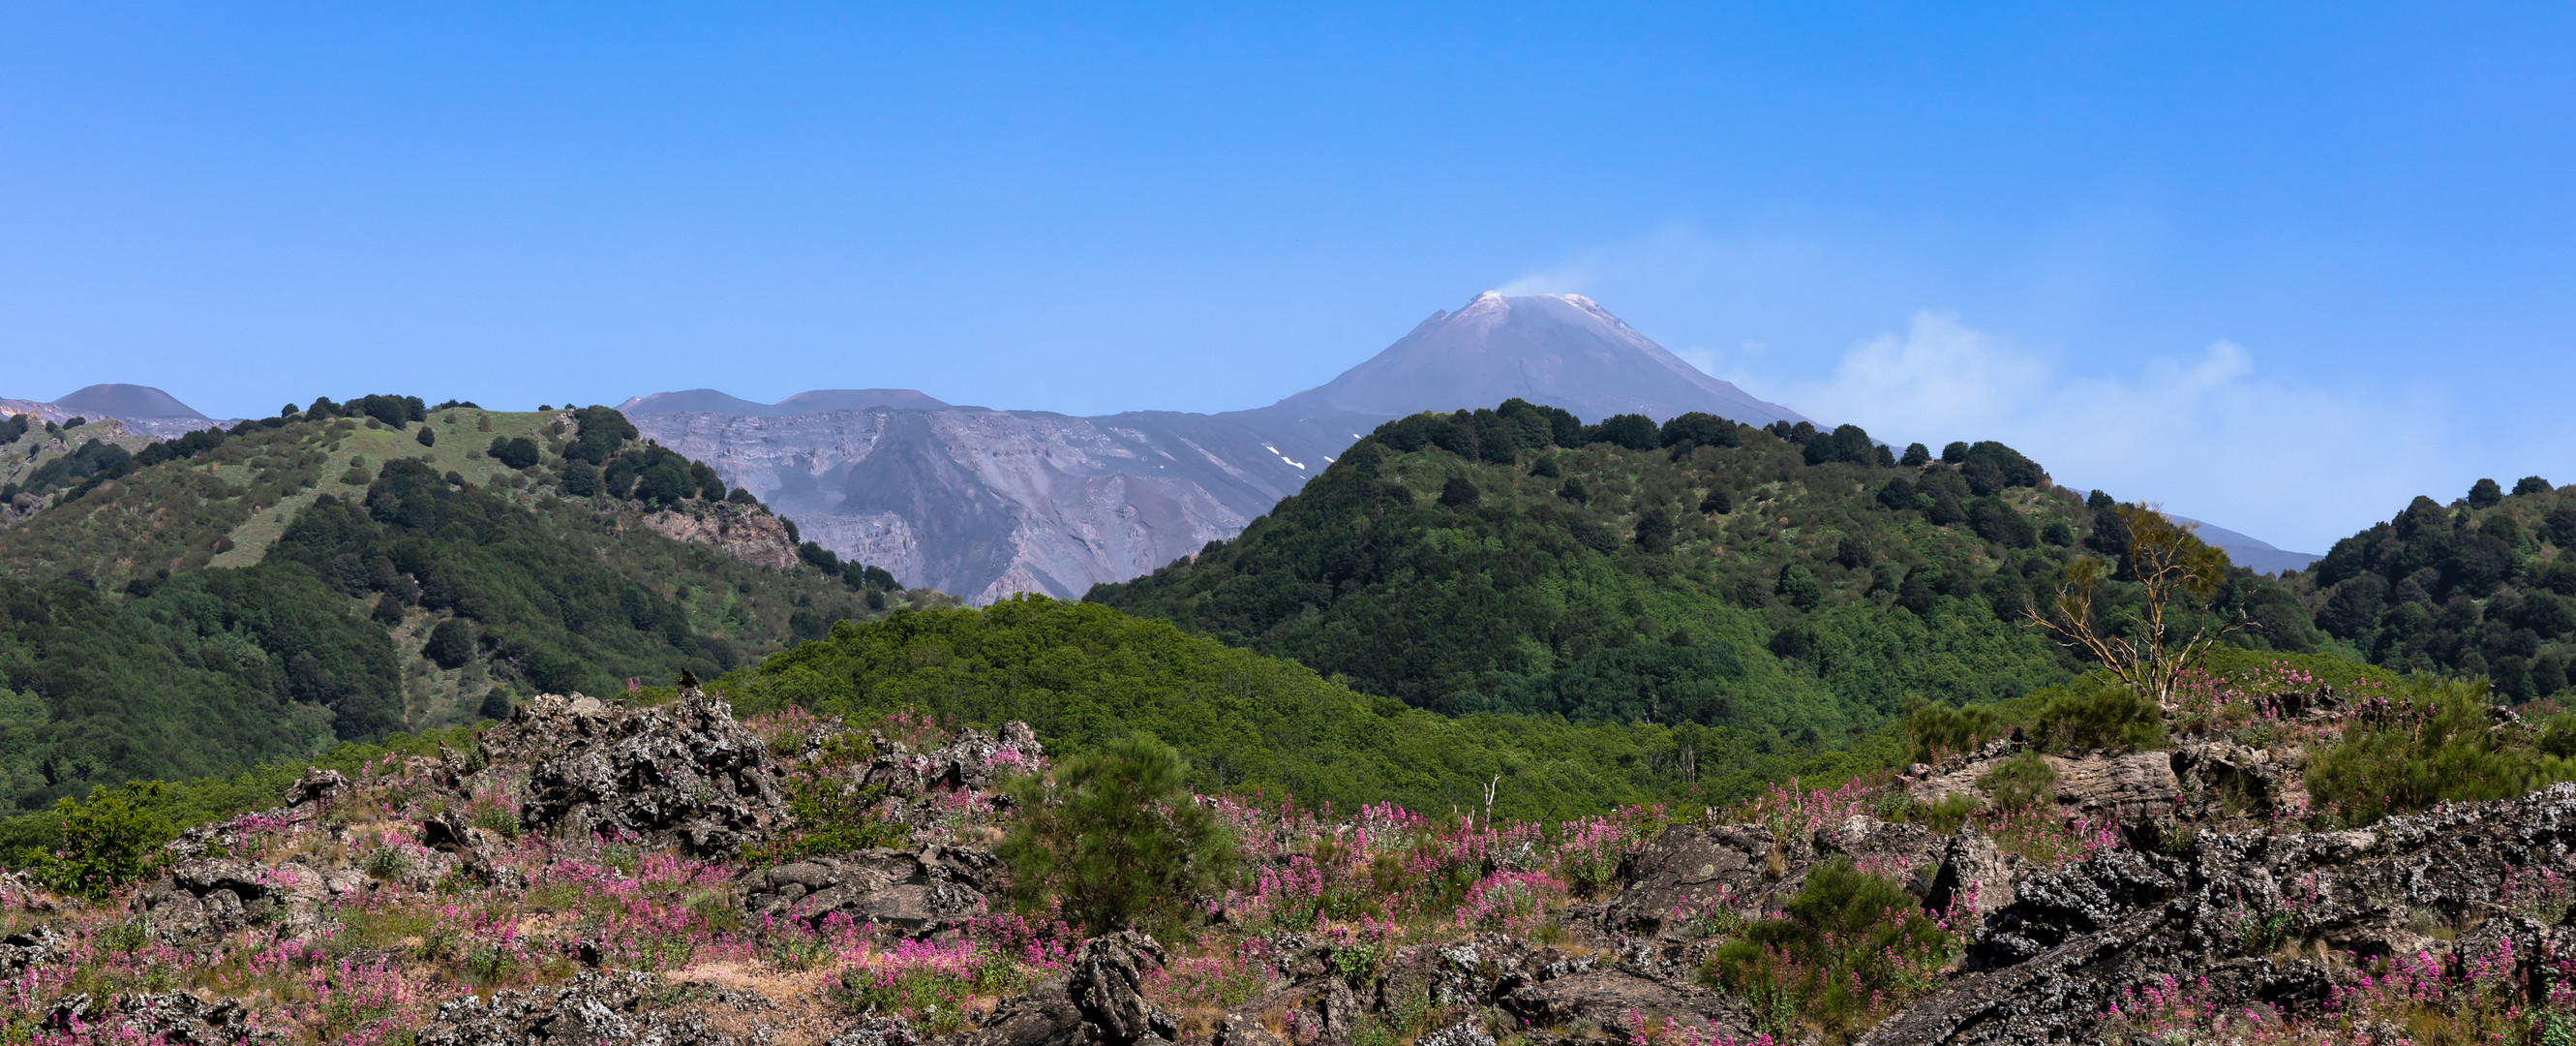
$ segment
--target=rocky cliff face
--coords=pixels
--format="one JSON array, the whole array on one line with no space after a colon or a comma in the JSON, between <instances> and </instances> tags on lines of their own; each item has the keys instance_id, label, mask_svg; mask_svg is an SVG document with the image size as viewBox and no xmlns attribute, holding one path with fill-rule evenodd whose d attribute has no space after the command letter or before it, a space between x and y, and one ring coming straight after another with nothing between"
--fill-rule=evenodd
<instances>
[{"instance_id":1,"label":"rocky cliff face","mask_svg":"<svg viewBox=\"0 0 2576 1046\"><path fill-rule=\"evenodd\" d=\"M1575 296L1506 297L1489 291L1455 313L1439 311L1391 347L1326 385L1260 409L1219 414L1136 412L1096 417L950 406L907 389L810 392L774 405L753 404L708 389L639 397L621 407L648 437L709 465L798 523L804 535L843 556L885 567L908 586L939 588L980 604L1030 590L1073 599L1097 583L1127 580L1237 534L1379 423L1417 411L1488 407L1514 396L1565 407L1590 420L1630 411L1660 418L1698 409L1756 424L1800 416L1699 372L1586 299Z\"/></svg>"},{"instance_id":2,"label":"rocky cliff face","mask_svg":"<svg viewBox=\"0 0 2576 1046\"><path fill-rule=\"evenodd\" d=\"M983 604L1025 590L1076 599L1096 583L1133 577L1232 535L1331 461L1325 441L1295 426L1273 436L1226 416L1128 414L1102 418L964 409L925 411L878 408L779 417L694 413L634 415L638 428L663 445L713 466L732 485L744 487L799 524L802 535L846 557L885 567L908 586L935 587Z\"/></svg>"},{"instance_id":3,"label":"rocky cliff face","mask_svg":"<svg viewBox=\"0 0 2576 1046\"><path fill-rule=\"evenodd\" d=\"M784 570L797 562L796 551L783 523L775 516L753 507L720 502L695 506L690 510L668 510L647 513L642 519L647 527L673 540L712 546L752 565Z\"/></svg>"}]
</instances>

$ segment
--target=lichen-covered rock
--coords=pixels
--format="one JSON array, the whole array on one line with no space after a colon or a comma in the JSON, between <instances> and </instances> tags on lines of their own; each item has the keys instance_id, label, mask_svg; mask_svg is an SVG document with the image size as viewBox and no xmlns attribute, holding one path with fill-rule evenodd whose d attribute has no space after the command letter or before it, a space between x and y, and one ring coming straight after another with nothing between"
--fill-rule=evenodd
<instances>
[{"instance_id":1,"label":"lichen-covered rock","mask_svg":"<svg viewBox=\"0 0 2576 1046\"><path fill-rule=\"evenodd\" d=\"M650 975L632 972L616 974L582 970L571 982L552 986L498 992L487 1001L470 995L441 1004L433 1021L415 1039L417 1046L609 1046L613 1044L653 1043L662 1046L733 1046L734 1039L712 1030L694 1015L672 1011L662 1003L663 985Z\"/></svg>"},{"instance_id":2,"label":"lichen-covered rock","mask_svg":"<svg viewBox=\"0 0 2576 1046\"><path fill-rule=\"evenodd\" d=\"M1178 1037L1177 1021L1142 996L1144 976L1161 967L1165 956L1159 944L1146 934L1122 931L1082 942L1061 978L1045 981L1028 994L1001 1003L979 1029L954 1040L962 1046L1041 1046L1045 1044L1085 1044L1089 1046L1144 1046L1170 1042Z\"/></svg>"},{"instance_id":3,"label":"lichen-covered rock","mask_svg":"<svg viewBox=\"0 0 2576 1046\"><path fill-rule=\"evenodd\" d=\"M2001 853L1990 838L1973 827L1964 827L1945 842L1925 903L1927 909L1946 913L1963 904L1969 907L1960 913L1980 920L2012 904L2016 897L2013 883L2016 859Z\"/></svg>"},{"instance_id":4,"label":"lichen-covered rock","mask_svg":"<svg viewBox=\"0 0 2576 1046\"><path fill-rule=\"evenodd\" d=\"M1144 975L1162 967L1165 953L1152 937L1133 931L1122 931L1084 941L1074 956L1067 981L1069 997L1084 1016L1086 1024L1096 1030L1096 1042L1124 1044L1178 1037L1177 1022L1142 996Z\"/></svg>"},{"instance_id":5,"label":"lichen-covered rock","mask_svg":"<svg viewBox=\"0 0 2576 1046\"><path fill-rule=\"evenodd\" d=\"M1469 1023L1461 1022L1432 1032L1417 1040L1417 1046L1496 1046L1496 1039Z\"/></svg>"},{"instance_id":6,"label":"lichen-covered rock","mask_svg":"<svg viewBox=\"0 0 2576 1046\"><path fill-rule=\"evenodd\" d=\"M20 871L0 871L0 913L15 912L40 913L51 912L61 907L62 902L51 892L38 885L30 875Z\"/></svg>"},{"instance_id":7,"label":"lichen-covered rock","mask_svg":"<svg viewBox=\"0 0 2576 1046\"><path fill-rule=\"evenodd\" d=\"M298 806L310 803L325 803L348 790L351 784L344 774L334 770L314 766L285 790L284 799L287 806Z\"/></svg>"},{"instance_id":8,"label":"lichen-covered rock","mask_svg":"<svg viewBox=\"0 0 2576 1046\"><path fill-rule=\"evenodd\" d=\"M986 894L999 862L981 850L927 846L915 850L873 849L836 856L814 858L748 873L741 880L743 910L754 919L793 919L815 924L838 912L859 924L873 923L914 933L934 932L987 911Z\"/></svg>"},{"instance_id":9,"label":"lichen-covered rock","mask_svg":"<svg viewBox=\"0 0 2576 1046\"><path fill-rule=\"evenodd\" d=\"M856 785L885 785L892 794L914 798L940 789L991 792L1001 777L1027 771L1041 765L1045 753L1033 729L1023 722L1010 720L992 735L968 726L949 743L924 753L910 753L904 746L872 732L869 739L877 754L855 772Z\"/></svg>"},{"instance_id":10,"label":"lichen-covered rock","mask_svg":"<svg viewBox=\"0 0 2576 1046\"><path fill-rule=\"evenodd\" d=\"M1624 858L1617 877L1624 885L1603 915L1605 927L1615 932L1655 935L1679 931L1693 916L1714 906L1734 909L1758 906L1790 870L1789 856L1771 834L1756 826L1734 825L1707 829L1677 826L1666 830Z\"/></svg>"},{"instance_id":11,"label":"lichen-covered rock","mask_svg":"<svg viewBox=\"0 0 2576 1046\"><path fill-rule=\"evenodd\" d=\"M530 767L521 819L527 828L583 839L600 834L642 838L704 855L727 854L767 838L785 818L786 804L776 780L781 770L765 744L734 720L727 703L690 686L671 705L635 709L582 696L544 695L519 708L510 722L486 735L483 748L496 759L524 760Z\"/></svg>"},{"instance_id":12,"label":"lichen-covered rock","mask_svg":"<svg viewBox=\"0 0 2576 1046\"><path fill-rule=\"evenodd\" d=\"M2535 884L2563 874L2576 850L2576 784L2560 784L2513 801L2451 805L2385 822L2376 830L2315 833L2203 832L2171 853L2115 849L2015 882L2013 899L1983 921L1966 953L1961 976L1871 1030L1864 1044L2090 1041L2105 1009L2131 991L2169 977L2205 993L2203 1004L2225 1008L2261 1002L2312 1019L2350 969L2320 966L2281 947L2301 943L2298 955L2367 957L2432 949L2432 939L2408 928L2412 919L2429 917L2466 930L2442 948L2478 952L2509 936L2517 955L2576 953L2576 927L2545 924L2507 906L2511 883Z\"/></svg>"},{"instance_id":13,"label":"lichen-covered rock","mask_svg":"<svg viewBox=\"0 0 2576 1046\"><path fill-rule=\"evenodd\" d=\"M102 1006L87 992L60 998L41 1022L46 1030L70 1035L74 1041L113 1041L165 1044L169 1046L257 1046L288 1041L282 1033L258 1027L252 1009L239 999L208 999L188 991L113 996ZM102 1035L100 1031L114 1029L112 1034Z\"/></svg>"},{"instance_id":14,"label":"lichen-covered rock","mask_svg":"<svg viewBox=\"0 0 2576 1046\"><path fill-rule=\"evenodd\" d=\"M1741 1002L1678 978L1650 976L1628 968L1590 970L1518 986L1497 1000L1502 1009L1538 1027L1568 1027L1579 1023L1602 1029L1623 1027L1635 1016L1675 1030L1687 1028L1704 1039L1751 1038L1754 1024L1751 1013Z\"/></svg>"},{"instance_id":15,"label":"lichen-covered rock","mask_svg":"<svg viewBox=\"0 0 2576 1046\"><path fill-rule=\"evenodd\" d=\"M1256 1018L1240 1014L1227 1014L1219 1021L1213 1037L1214 1046L1287 1046L1287 1041L1266 1027ZM1482 1046L1493 1046L1489 1038ZM1431 1042L1426 1038L1423 1042Z\"/></svg>"},{"instance_id":16,"label":"lichen-covered rock","mask_svg":"<svg viewBox=\"0 0 2576 1046\"><path fill-rule=\"evenodd\" d=\"M48 925L40 925L0 938L0 979L14 977L30 970L42 968L70 954L73 942L69 936Z\"/></svg>"},{"instance_id":17,"label":"lichen-covered rock","mask_svg":"<svg viewBox=\"0 0 2576 1046\"><path fill-rule=\"evenodd\" d=\"M232 931L254 926L271 927L290 937L307 938L323 929L322 911L331 894L328 875L307 866L292 862L266 867L226 859L200 859L180 863L167 870L158 881L138 891L131 905L144 915L154 937L169 943L206 943Z\"/></svg>"},{"instance_id":18,"label":"lichen-covered rock","mask_svg":"<svg viewBox=\"0 0 2576 1046\"><path fill-rule=\"evenodd\" d=\"M2057 779L2053 799L2066 810L2098 820L2116 819L2125 824L2140 824L2173 816L2188 787L2176 772L2177 753L2151 752L2096 752L2041 756ZM1981 779L2004 762L2022 754L2025 746L2013 739L1998 739L1969 754L1953 757L1936 766L1917 764L1902 777L1912 798L1928 803L1963 796L1980 804L1992 801Z\"/></svg>"},{"instance_id":19,"label":"lichen-covered rock","mask_svg":"<svg viewBox=\"0 0 2576 1046\"><path fill-rule=\"evenodd\" d=\"M923 1041L916 1029L902 1017L876 1014L871 1014L831 1039L826 1046L919 1046Z\"/></svg>"},{"instance_id":20,"label":"lichen-covered rock","mask_svg":"<svg viewBox=\"0 0 2576 1046\"><path fill-rule=\"evenodd\" d=\"M1929 889L1929 871L1936 864L1945 841L1923 825L1881 821L1864 815L1802 835L1776 836L1762 826L1671 827L1624 857L1617 876L1623 886L1599 915L1602 927L1612 932L1670 939L1687 931L1692 920L1719 909L1748 916L1777 909L1803 885L1806 874L1822 862L1842 856L1866 872L1907 880L1918 897Z\"/></svg>"}]
</instances>

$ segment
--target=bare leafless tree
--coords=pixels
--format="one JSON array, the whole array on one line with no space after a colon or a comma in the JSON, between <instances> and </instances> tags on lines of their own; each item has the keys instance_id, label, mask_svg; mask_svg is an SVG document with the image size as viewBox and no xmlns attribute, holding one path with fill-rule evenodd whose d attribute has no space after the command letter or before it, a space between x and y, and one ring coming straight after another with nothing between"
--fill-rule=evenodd
<instances>
[{"instance_id":1,"label":"bare leafless tree","mask_svg":"<svg viewBox=\"0 0 2576 1046\"><path fill-rule=\"evenodd\" d=\"M2175 688L2185 674L2205 660L2210 647L2225 635L2250 626L2241 614L2222 614L2214 603L2225 588L2231 565L2225 553L2196 537L2196 524L2176 521L2147 505L2120 505L2113 508L2130 532L2128 555L2132 571L2144 589L2140 617L2133 634L2106 627L2097 613L2097 589L2112 574L2112 565L2092 556L2080 556L2067 564L2057 596L2044 608L2026 602L2027 627L2045 627L2061 645L2088 653L2125 684L2163 705L2171 705Z\"/></svg>"}]
</instances>

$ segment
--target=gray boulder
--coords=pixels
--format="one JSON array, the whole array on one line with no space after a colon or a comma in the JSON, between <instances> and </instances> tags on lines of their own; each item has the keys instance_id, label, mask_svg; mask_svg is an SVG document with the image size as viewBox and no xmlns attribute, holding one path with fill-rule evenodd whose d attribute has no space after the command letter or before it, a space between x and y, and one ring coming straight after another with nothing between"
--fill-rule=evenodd
<instances>
[{"instance_id":1,"label":"gray boulder","mask_svg":"<svg viewBox=\"0 0 2576 1046\"><path fill-rule=\"evenodd\" d=\"M814 858L748 873L740 881L744 910L755 922L764 918L818 923L836 913L862 924L870 922L916 934L932 933L986 911L986 893L1000 869L996 859L981 850L927 846L915 850L873 849L843 855Z\"/></svg>"},{"instance_id":2,"label":"gray boulder","mask_svg":"<svg viewBox=\"0 0 2576 1046\"><path fill-rule=\"evenodd\" d=\"M544 695L518 709L509 723L488 733L483 747L496 760L522 760L530 766L522 821L527 828L586 839L597 833L636 837L703 855L728 854L769 837L786 818L786 802L776 780L782 770L762 740L736 722L727 703L692 687L671 704L650 709L611 705L583 696Z\"/></svg>"},{"instance_id":3,"label":"gray boulder","mask_svg":"<svg viewBox=\"0 0 2576 1046\"><path fill-rule=\"evenodd\" d=\"M433 1020L415 1039L416 1046L609 1046L613 1044L653 1043L659 1046L732 1046L736 1040L710 1029L695 1015L673 1012L661 1003L662 984L650 975L632 972L613 974L585 970L566 984L498 992L488 1000L468 995L442 1004Z\"/></svg>"}]
</instances>

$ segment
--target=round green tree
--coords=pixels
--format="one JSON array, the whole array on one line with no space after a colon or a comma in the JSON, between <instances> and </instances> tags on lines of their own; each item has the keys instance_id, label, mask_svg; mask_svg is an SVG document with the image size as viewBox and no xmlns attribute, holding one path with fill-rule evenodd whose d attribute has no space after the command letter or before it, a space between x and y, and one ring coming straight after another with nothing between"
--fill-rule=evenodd
<instances>
[{"instance_id":1,"label":"round green tree","mask_svg":"<svg viewBox=\"0 0 2576 1046\"><path fill-rule=\"evenodd\" d=\"M1151 736L1132 736L1112 742L1096 755L1070 760L1056 769L1052 787L1035 774L1014 780L1007 789L1019 814L997 853L1014 872L1009 896L1024 911L1041 911L1052 902L1064 919L1095 935L1128 926L1171 926L1189 918L1192 900L1217 888L1237 860L1233 839L1206 808L1197 804L1186 785L1188 768L1176 750Z\"/></svg>"}]
</instances>

